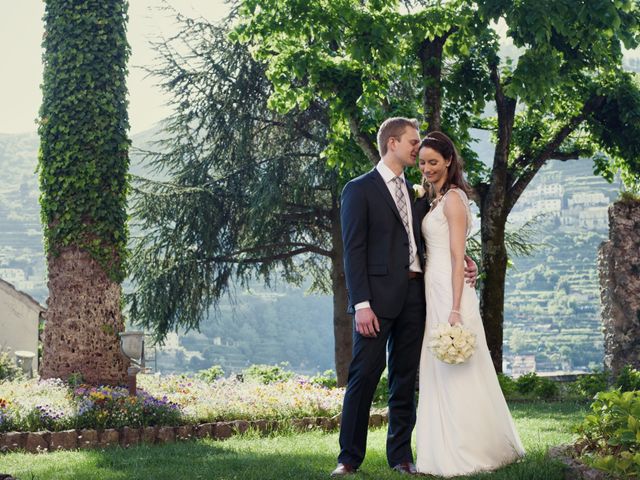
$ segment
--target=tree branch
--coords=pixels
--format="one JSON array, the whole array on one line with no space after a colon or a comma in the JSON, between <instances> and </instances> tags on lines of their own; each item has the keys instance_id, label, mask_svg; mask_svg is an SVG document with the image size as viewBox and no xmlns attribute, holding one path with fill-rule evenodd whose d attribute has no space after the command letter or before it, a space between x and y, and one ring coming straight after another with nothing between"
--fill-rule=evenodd
<instances>
[{"instance_id":1,"label":"tree branch","mask_svg":"<svg viewBox=\"0 0 640 480\"><path fill-rule=\"evenodd\" d=\"M294 249L286 252L249 258L237 258L243 253L247 253L251 251L257 252L274 245L267 245L250 249L241 250L225 255L209 257L199 260L200 262L215 263L255 264L270 262L289 259L301 254L308 253L312 253L327 257L331 257L331 251L326 250L316 246L304 244L282 244L285 245L304 245L299 248Z\"/></svg>"},{"instance_id":2,"label":"tree branch","mask_svg":"<svg viewBox=\"0 0 640 480\"><path fill-rule=\"evenodd\" d=\"M509 189L507 199L509 211L513 207L528 185L546 161L554 157L554 154L561 153L558 149L566 139L590 114L601 106L605 99L601 96L593 96L585 102L581 112L572 118L560 129L540 152L536 155L532 155L525 152L516 159L515 165L521 165L525 170ZM564 158L566 160L574 157Z\"/></svg>"},{"instance_id":3,"label":"tree branch","mask_svg":"<svg viewBox=\"0 0 640 480\"><path fill-rule=\"evenodd\" d=\"M298 125L275 120L276 119L270 119L259 117L251 116L246 117L251 120L267 124L268 125L282 127L288 129L294 127L296 131L303 137L307 139L321 144L327 141L323 138L316 136L309 132L303 129Z\"/></svg>"},{"instance_id":4,"label":"tree branch","mask_svg":"<svg viewBox=\"0 0 640 480\"><path fill-rule=\"evenodd\" d=\"M492 172L492 184L490 188L507 189L506 181L508 174L508 161L517 101L513 98L507 97L504 93L502 82L498 70L498 64L493 62L490 66L490 78L495 88L495 97L498 120L497 136L498 138L494 156Z\"/></svg>"},{"instance_id":5,"label":"tree branch","mask_svg":"<svg viewBox=\"0 0 640 480\"><path fill-rule=\"evenodd\" d=\"M379 153L372 139L364 132L360 129L360 124L354 113L348 115L349 126L352 134L356 142L360 147L364 153L374 166L377 164L380 159Z\"/></svg>"},{"instance_id":6,"label":"tree branch","mask_svg":"<svg viewBox=\"0 0 640 480\"><path fill-rule=\"evenodd\" d=\"M441 130L442 82L442 57L444 45L449 37L460 28L456 26L452 26L448 31L432 40L426 39L421 42L418 53L421 63L424 89L423 96L423 106L425 114L425 118L429 125L428 131Z\"/></svg>"},{"instance_id":7,"label":"tree branch","mask_svg":"<svg viewBox=\"0 0 640 480\"><path fill-rule=\"evenodd\" d=\"M566 152L556 151L551 154L550 160L556 160L560 161L575 160L582 158L586 152L581 150L573 150L575 151Z\"/></svg>"}]
</instances>

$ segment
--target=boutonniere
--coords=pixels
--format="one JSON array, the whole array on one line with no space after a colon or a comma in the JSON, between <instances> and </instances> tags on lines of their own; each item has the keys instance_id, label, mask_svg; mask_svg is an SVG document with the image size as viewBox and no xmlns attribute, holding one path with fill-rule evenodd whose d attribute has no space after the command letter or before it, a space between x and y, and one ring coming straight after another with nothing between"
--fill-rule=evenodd
<instances>
[{"instance_id":1,"label":"boutonniere","mask_svg":"<svg viewBox=\"0 0 640 480\"><path fill-rule=\"evenodd\" d=\"M413 187L414 201L423 197L426 195L426 190L423 186L418 184L414 184Z\"/></svg>"}]
</instances>

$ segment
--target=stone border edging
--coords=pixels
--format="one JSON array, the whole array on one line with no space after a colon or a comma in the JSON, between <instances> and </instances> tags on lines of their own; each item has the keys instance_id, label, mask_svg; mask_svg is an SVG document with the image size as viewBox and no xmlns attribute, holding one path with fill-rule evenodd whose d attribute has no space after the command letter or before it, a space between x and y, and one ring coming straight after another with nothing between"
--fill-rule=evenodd
<instances>
[{"instance_id":1,"label":"stone border edging","mask_svg":"<svg viewBox=\"0 0 640 480\"><path fill-rule=\"evenodd\" d=\"M604 471L586 465L575 458L571 455L572 445L561 445L559 446L551 447L548 452L549 457L556 459L563 463L568 469L564 476L565 480L606 480L611 478L610 474Z\"/></svg>"},{"instance_id":2,"label":"stone border edging","mask_svg":"<svg viewBox=\"0 0 640 480\"><path fill-rule=\"evenodd\" d=\"M124 448L141 444L163 444L192 439L209 438L223 440L235 435L244 433L250 429L254 429L263 434L273 433L288 427L300 432L318 429L329 432L337 429L340 423L340 414L333 417L308 417L284 420L240 420L177 426L154 426L146 427L96 430L92 429L70 430L55 432L44 431L36 432L14 432L0 433L0 452L26 451L32 453L43 453L51 451L82 449L102 448L119 445ZM369 423L371 427L383 426L388 420L387 412L370 414Z\"/></svg>"}]
</instances>

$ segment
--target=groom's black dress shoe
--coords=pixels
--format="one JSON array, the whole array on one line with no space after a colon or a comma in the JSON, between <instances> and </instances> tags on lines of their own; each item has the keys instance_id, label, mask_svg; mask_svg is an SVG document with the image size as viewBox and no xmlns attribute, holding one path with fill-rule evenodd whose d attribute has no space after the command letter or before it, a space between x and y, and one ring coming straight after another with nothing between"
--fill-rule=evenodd
<instances>
[{"instance_id":1,"label":"groom's black dress shoe","mask_svg":"<svg viewBox=\"0 0 640 480\"><path fill-rule=\"evenodd\" d=\"M330 476L332 477L343 476L354 474L356 473L357 469L357 468L353 466L348 464L338 463L337 467L333 470Z\"/></svg>"},{"instance_id":2,"label":"groom's black dress shoe","mask_svg":"<svg viewBox=\"0 0 640 480\"><path fill-rule=\"evenodd\" d=\"M414 464L410 462L404 462L394 466L393 469L394 470L400 473L404 474L413 475L417 475L417 470Z\"/></svg>"}]
</instances>

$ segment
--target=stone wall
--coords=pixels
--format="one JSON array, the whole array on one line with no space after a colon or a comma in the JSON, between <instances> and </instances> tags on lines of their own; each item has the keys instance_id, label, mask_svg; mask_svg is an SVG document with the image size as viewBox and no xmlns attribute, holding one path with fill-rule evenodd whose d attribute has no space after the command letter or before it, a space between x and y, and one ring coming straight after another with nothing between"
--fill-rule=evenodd
<instances>
[{"instance_id":1,"label":"stone wall","mask_svg":"<svg viewBox=\"0 0 640 480\"><path fill-rule=\"evenodd\" d=\"M617 373L621 368L628 364L640 370L640 201L626 198L613 203L609 209L609 240L602 243L599 252L598 260L601 289L602 317L604 331L605 367Z\"/></svg>"}]
</instances>

